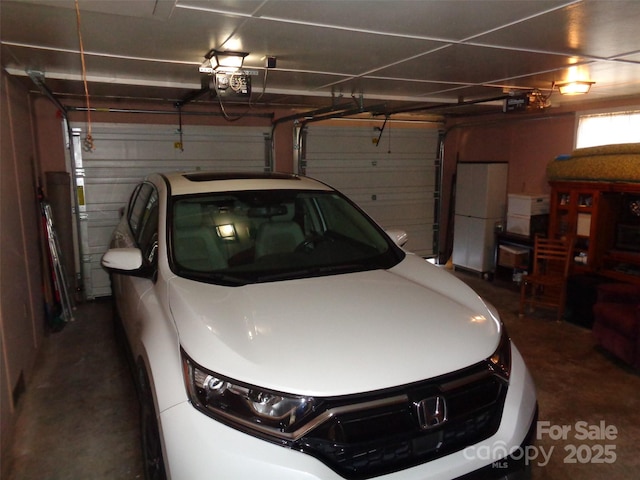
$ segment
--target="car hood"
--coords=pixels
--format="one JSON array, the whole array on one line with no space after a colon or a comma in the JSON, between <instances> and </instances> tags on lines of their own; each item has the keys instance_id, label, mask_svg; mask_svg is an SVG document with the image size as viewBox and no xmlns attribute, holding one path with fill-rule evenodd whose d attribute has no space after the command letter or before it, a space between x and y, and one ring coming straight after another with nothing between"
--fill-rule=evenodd
<instances>
[{"instance_id":1,"label":"car hood","mask_svg":"<svg viewBox=\"0 0 640 480\"><path fill-rule=\"evenodd\" d=\"M401 263L391 269L232 287L210 285L174 276L169 283L169 302L184 351L198 364L216 373L238 381L290 393L323 396L339 395L376 390L423 380L466 367L491 356L499 344L501 324L492 312L473 291L451 274L413 255L408 255Z\"/></svg>"}]
</instances>

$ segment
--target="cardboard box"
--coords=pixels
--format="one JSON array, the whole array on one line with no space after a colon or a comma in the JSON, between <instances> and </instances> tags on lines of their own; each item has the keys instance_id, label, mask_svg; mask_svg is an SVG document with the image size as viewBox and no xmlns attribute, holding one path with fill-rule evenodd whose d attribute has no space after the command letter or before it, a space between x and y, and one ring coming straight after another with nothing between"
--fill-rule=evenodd
<instances>
[{"instance_id":1,"label":"cardboard box","mask_svg":"<svg viewBox=\"0 0 640 480\"><path fill-rule=\"evenodd\" d=\"M547 234L549 214L528 216L522 215L509 215L507 217L507 232L529 237L538 233Z\"/></svg>"},{"instance_id":2,"label":"cardboard box","mask_svg":"<svg viewBox=\"0 0 640 480\"><path fill-rule=\"evenodd\" d=\"M500 245L498 255L498 265L503 267L514 268L527 267L529 258L528 259L529 252L527 249L504 245Z\"/></svg>"},{"instance_id":3,"label":"cardboard box","mask_svg":"<svg viewBox=\"0 0 640 480\"><path fill-rule=\"evenodd\" d=\"M542 195L512 194L508 194L507 215L513 215L530 216L550 213L549 212L549 207L550 199L549 195Z\"/></svg>"}]
</instances>

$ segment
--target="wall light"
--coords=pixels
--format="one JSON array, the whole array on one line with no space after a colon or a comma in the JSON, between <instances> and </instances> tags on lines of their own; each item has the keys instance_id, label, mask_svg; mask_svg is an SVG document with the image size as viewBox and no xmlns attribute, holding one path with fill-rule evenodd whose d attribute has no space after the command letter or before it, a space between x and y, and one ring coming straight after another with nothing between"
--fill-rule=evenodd
<instances>
[{"instance_id":1,"label":"wall light","mask_svg":"<svg viewBox=\"0 0 640 480\"><path fill-rule=\"evenodd\" d=\"M591 86L596 83L594 81L576 80L574 81L556 82L555 85L561 95L574 95L587 94L590 90Z\"/></svg>"}]
</instances>

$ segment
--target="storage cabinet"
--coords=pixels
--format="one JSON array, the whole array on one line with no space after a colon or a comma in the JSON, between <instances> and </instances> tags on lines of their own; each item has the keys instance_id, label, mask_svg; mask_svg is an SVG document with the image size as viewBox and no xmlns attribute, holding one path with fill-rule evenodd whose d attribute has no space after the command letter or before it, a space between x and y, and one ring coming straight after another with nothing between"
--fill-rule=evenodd
<instances>
[{"instance_id":1,"label":"storage cabinet","mask_svg":"<svg viewBox=\"0 0 640 480\"><path fill-rule=\"evenodd\" d=\"M496 226L502 223L505 215L508 166L506 163L460 162L457 168L456 195L454 227L454 239L452 259L454 266L477 272L484 276L489 276L495 269L495 238Z\"/></svg>"},{"instance_id":2,"label":"storage cabinet","mask_svg":"<svg viewBox=\"0 0 640 480\"><path fill-rule=\"evenodd\" d=\"M548 226L549 196L540 194L509 194L507 204L507 232L514 234L528 236L532 236L539 233L546 233Z\"/></svg>"},{"instance_id":3,"label":"storage cabinet","mask_svg":"<svg viewBox=\"0 0 640 480\"><path fill-rule=\"evenodd\" d=\"M595 259L595 243L590 240L595 236L595 228L597 224L597 219L600 191L594 185L574 183L552 185L550 221L550 235L554 237L561 237L573 234L576 238L575 262L577 266L593 267Z\"/></svg>"},{"instance_id":4,"label":"storage cabinet","mask_svg":"<svg viewBox=\"0 0 640 480\"><path fill-rule=\"evenodd\" d=\"M625 244L619 233L625 228L640 231L640 216L636 219L627 213L629 204L636 199L640 202L640 185L634 184L603 182L551 182L549 236L562 237L568 235L575 235L576 241L572 274L593 273L623 281L640 283L640 245Z\"/></svg>"}]
</instances>

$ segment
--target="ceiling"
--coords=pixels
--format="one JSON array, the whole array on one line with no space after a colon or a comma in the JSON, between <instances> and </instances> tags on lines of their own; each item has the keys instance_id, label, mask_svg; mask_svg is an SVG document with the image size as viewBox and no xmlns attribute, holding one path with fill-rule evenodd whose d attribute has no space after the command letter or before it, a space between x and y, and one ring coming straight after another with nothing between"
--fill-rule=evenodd
<instances>
[{"instance_id":1,"label":"ceiling","mask_svg":"<svg viewBox=\"0 0 640 480\"><path fill-rule=\"evenodd\" d=\"M44 78L45 89L61 100L85 97L84 78L90 97L114 100L157 100L174 103L189 98L202 89L199 67L210 49L250 52L244 63L252 82L251 104L276 108L317 109L347 102L388 113L418 109L447 114L467 108L500 109L503 102L494 99L511 92L537 91L544 99L552 92L552 86L577 72L595 82L588 100L640 95L640 0L563 1L559 0L217 0L78 0L79 22L74 0L1 0L1 58L3 69L37 91L33 77ZM556 90L548 101L555 106L579 97L560 96ZM195 96L197 102L217 102L214 94ZM266 68L265 57L276 57L276 68Z\"/></svg>"}]
</instances>

